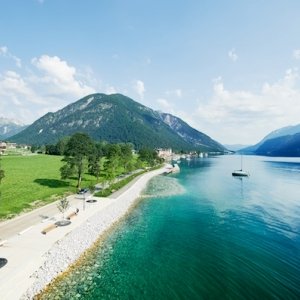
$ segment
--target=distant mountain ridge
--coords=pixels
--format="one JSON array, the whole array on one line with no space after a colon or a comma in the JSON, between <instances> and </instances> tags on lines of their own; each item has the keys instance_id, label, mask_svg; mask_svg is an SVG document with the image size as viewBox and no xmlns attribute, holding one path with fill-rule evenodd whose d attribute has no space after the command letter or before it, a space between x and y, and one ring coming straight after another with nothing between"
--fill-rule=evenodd
<instances>
[{"instance_id":1,"label":"distant mountain ridge","mask_svg":"<svg viewBox=\"0 0 300 300\"><path fill-rule=\"evenodd\" d=\"M228 150L233 151L238 151L247 147L249 147L248 145L236 144L224 144L224 148L225 146Z\"/></svg>"},{"instance_id":2,"label":"distant mountain ridge","mask_svg":"<svg viewBox=\"0 0 300 300\"><path fill-rule=\"evenodd\" d=\"M38 145L56 143L60 138L71 135L76 132L83 132L89 134L94 140L105 140L109 142L129 142L134 144L136 148L147 147L170 147L177 150L223 151L226 149L223 146L206 135L192 128L186 123L180 119L172 115L157 112L123 95L119 94L108 95L97 93L85 97L73 103L54 113L50 112L45 115L21 132L10 138L10 140L18 143L39 144Z\"/></svg>"},{"instance_id":3,"label":"distant mountain ridge","mask_svg":"<svg viewBox=\"0 0 300 300\"><path fill-rule=\"evenodd\" d=\"M287 135L274 138L266 140L254 153L258 155L277 156L296 157L300 157L300 133L297 133L293 135Z\"/></svg>"},{"instance_id":4,"label":"distant mountain ridge","mask_svg":"<svg viewBox=\"0 0 300 300\"><path fill-rule=\"evenodd\" d=\"M28 126L24 124L15 120L10 119L6 118L0 117L0 140L4 140L18 133L23 130Z\"/></svg>"},{"instance_id":5,"label":"distant mountain ridge","mask_svg":"<svg viewBox=\"0 0 300 300\"><path fill-rule=\"evenodd\" d=\"M289 126L281 128L272 132L265 137L257 144L240 150L239 152L246 154L266 155L271 156L290 156L294 157L296 156L300 156L300 124L293 126Z\"/></svg>"}]
</instances>

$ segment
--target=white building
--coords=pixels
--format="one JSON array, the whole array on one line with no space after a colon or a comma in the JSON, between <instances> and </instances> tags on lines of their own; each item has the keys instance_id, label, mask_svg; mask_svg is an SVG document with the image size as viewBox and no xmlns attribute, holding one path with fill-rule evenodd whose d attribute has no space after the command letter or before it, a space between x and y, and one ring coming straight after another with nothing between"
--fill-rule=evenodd
<instances>
[{"instance_id":1,"label":"white building","mask_svg":"<svg viewBox=\"0 0 300 300\"><path fill-rule=\"evenodd\" d=\"M165 160L171 160L172 158L172 150L171 148L167 149L163 149L161 148L156 150L158 154L158 157L163 158Z\"/></svg>"}]
</instances>

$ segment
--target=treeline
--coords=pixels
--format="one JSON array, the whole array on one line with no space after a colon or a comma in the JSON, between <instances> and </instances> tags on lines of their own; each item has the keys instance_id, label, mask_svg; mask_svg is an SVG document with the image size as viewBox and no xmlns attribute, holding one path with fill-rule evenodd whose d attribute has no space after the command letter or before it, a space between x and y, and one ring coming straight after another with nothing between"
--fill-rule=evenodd
<instances>
[{"instance_id":1,"label":"treeline","mask_svg":"<svg viewBox=\"0 0 300 300\"><path fill-rule=\"evenodd\" d=\"M120 174L126 174L134 170L146 167L152 167L162 162L162 159L158 157L156 151L152 149L142 148L136 154L131 143L122 143L114 144L103 142L94 142L87 134L81 133L76 133L69 138L65 138L52 145L46 145L44 149L46 154L51 155L62 155L64 156L62 160L65 164L60 169L62 179L66 179L71 177L76 176L77 180L77 187L80 188L83 175L86 172L96 177L98 183L99 180L111 182Z\"/></svg>"}]
</instances>

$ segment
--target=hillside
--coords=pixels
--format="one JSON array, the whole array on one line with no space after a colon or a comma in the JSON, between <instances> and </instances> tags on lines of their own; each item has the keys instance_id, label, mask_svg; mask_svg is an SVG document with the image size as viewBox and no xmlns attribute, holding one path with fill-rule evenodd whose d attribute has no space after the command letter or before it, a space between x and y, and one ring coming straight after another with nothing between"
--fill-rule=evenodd
<instances>
[{"instance_id":1,"label":"hillside","mask_svg":"<svg viewBox=\"0 0 300 300\"><path fill-rule=\"evenodd\" d=\"M0 140L5 140L10 137L18 133L26 128L27 126L16 121L9 119L0 117Z\"/></svg>"},{"instance_id":2,"label":"hillside","mask_svg":"<svg viewBox=\"0 0 300 300\"><path fill-rule=\"evenodd\" d=\"M278 138L287 136L291 136L295 134L300 133L300 124L293 126L287 126L273 131L267 135L258 143L254 145L244 148L239 151L240 153L249 154L257 154L256 152L266 141ZM262 149L266 149L266 145L270 145L273 143L272 142L265 144ZM280 140L281 139L277 140L280 141Z\"/></svg>"},{"instance_id":3,"label":"hillside","mask_svg":"<svg viewBox=\"0 0 300 300\"><path fill-rule=\"evenodd\" d=\"M296 157L300 156L300 133L296 133L298 134L282 136L275 138L266 140L265 142L256 149L255 154L259 155L274 156Z\"/></svg>"},{"instance_id":4,"label":"hillside","mask_svg":"<svg viewBox=\"0 0 300 300\"><path fill-rule=\"evenodd\" d=\"M130 142L134 144L137 149L144 147L171 147L177 150L223 151L224 147L206 135L192 128L180 119L174 116L157 112L121 94L108 95L102 94L94 94L85 97L77 101L54 113L48 113L39 119L23 131L10 138L10 140L19 143L38 144L38 145L55 143L62 137L71 135L76 132L83 132L89 134L94 140L104 140L110 142Z\"/></svg>"},{"instance_id":5,"label":"hillside","mask_svg":"<svg viewBox=\"0 0 300 300\"><path fill-rule=\"evenodd\" d=\"M223 146L219 143L218 143L205 134L196 130L188 125L188 124L179 118L167 113L160 113L160 115L165 124L167 124L173 130L183 139L188 143L197 146L195 147L212 148L218 148L224 150L224 146Z\"/></svg>"}]
</instances>

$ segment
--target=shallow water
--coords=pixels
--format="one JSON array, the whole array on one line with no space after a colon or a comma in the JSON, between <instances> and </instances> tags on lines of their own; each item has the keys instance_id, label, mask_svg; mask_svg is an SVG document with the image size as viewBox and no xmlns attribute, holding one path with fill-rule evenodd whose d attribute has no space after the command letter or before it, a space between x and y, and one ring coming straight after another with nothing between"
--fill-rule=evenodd
<instances>
[{"instance_id":1,"label":"shallow water","mask_svg":"<svg viewBox=\"0 0 300 300\"><path fill-rule=\"evenodd\" d=\"M252 175L248 178L238 179L231 176L232 170L239 168L239 156L221 156L194 160L181 164L181 173L165 177L160 176L153 179L145 193L146 197L136 207L111 233L107 238L78 268L73 270L44 295L42 299L241 299L300 299L300 159L284 159L244 156L244 168Z\"/></svg>"}]
</instances>

